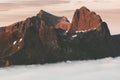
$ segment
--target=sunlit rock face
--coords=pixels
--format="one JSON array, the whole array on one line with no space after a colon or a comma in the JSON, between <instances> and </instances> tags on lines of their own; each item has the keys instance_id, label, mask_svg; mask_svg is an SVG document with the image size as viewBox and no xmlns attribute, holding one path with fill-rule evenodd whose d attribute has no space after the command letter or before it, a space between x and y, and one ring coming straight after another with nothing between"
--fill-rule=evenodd
<instances>
[{"instance_id":1,"label":"sunlit rock face","mask_svg":"<svg viewBox=\"0 0 120 80\"><path fill-rule=\"evenodd\" d=\"M42 10L35 16L26 19L26 20L18 22L8 26L2 27L0 29L0 66L18 65L25 64L38 64L51 63L60 61L73 60L97 59L100 58L108 57L109 56L114 57L120 55L118 54L119 48L117 44L118 40L119 39L111 36L107 25L104 21L103 23L102 20L99 15L98 15L93 12L92 12L85 7L76 10L71 24L66 17L59 17L49 13Z\"/></svg>"},{"instance_id":2,"label":"sunlit rock face","mask_svg":"<svg viewBox=\"0 0 120 80\"><path fill-rule=\"evenodd\" d=\"M58 42L59 41L57 37L57 35L62 34L64 34L65 31L69 30L70 26L70 24L66 17L58 17L46 12L42 10L37 14L37 15L30 18L28 18L24 21L18 22L14 24L7 26L1 28L0 31L0 54L1 64L4 63L4 65L21 64L28 64L41 63L45 63L49 53L50 53L50 51L57 49L59 47ZM58 29L62 29L64 31L61 33L55 34Z\"/></svg>"},{"instance_id":3,"label":"sunlit rock face","mask_svg":"<svg viewBox=\"0 0 120 80\"><path fill-rule=\"evenodd\" d=\"M75 37L80 37L80 39L83 39L83 37L86 37L87 41L91 41L88 39L97 39L97 41L102 40L110 39L111 35L110 36L110 32L108 28L107 23L102 21L101 17L95 13L96 12L91 11L85 7L81 7L81 8L76 10L72 20L70 29L68 33L68 34L71 39L71 36L78 35ZM85 36L88 35L90 36Z\"/></svg>"},{"instance_id":4,"label":"sunlit rock face","mask_svg":"<svg viewBox=\"0 0 120 80\"><path fill-rule=\"evenodd\" d=\"M103 22L100 16L95 13L96 12L91 11L85 7L83 7L81 8L76 10L74 15L72 21L70 29L68 33L69 38L74 42L77 42L75 43L80 45L78 45L81 52L82 51L80 54L82 55L81 59L90 59L94 58L94 59L106 57L111 55L112 56L120 55L116 52L118 52L118 49L113 47L114 42L111 35L106 22Z\"/></svg>"},{"instance_id":5,"label":"sunlit rock face","mask_svg":"<svg viewBox=\"0 0 120 80\"><path fill-rule=\"evenodd\" d=\"M87 32L92 30L96 30L100 28L102 21L102 20L99 15L98 16L95 12L91 11L85 7L81 7L81 8L76 10L72 20L71 27L69 32L74 33L75 31L78 32Z\"/></svg>"}]
</instances>

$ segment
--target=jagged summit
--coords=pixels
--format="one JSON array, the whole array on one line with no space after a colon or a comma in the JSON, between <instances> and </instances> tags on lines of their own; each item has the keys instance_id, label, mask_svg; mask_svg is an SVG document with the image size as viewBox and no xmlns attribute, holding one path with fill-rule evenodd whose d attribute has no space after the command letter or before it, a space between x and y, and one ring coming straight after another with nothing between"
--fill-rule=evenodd
<instances>
[{"instance_id":1,"label":"jagged summit","mask_svg":"<svg viewBox=\"0 0 120 80\"><path fill-rule=\"evenodd\" d=\"M61 17L56 16L47 12L43 10L40 11L36 16L30 17L23 21L18 22L8 26L0 28L0 67L2 66L17 65L26 64L24 65L31 64L38 64L51 63L60 61L75 60L98 59L99 58L120 56L119 55L120 49L119 43L119 38L115 36L113 37L111 36L108 28L107 23L103 22L99 15L98 15L94 12L91 11L85 7L81 7L81 8L76 10L74 15L73 18L72 23L69 22L67 18L63 16Z\"/></svg>"},{"instance_id":2,"label":"jagged summit","mask_svg":"<svg viewBox=\"0 0 120 80\"><path fill-rule=\"evenodd\" d=\"M42 23L46 24L46 26L51 27L55 27L56 29L60 29L67 30L67 32L70 28L70 22L69 21L65 16L59 17L49 13L43 10L42 10L36 15L41 19Z\"/></svg>"},{"instance_id":3,"label":"jagged summit","mask_svg":"<svg viewBox=\"0 0 120 80\"><path fill-rule=\"evenodd\" d=\"M87 7L83 6L79 9L82 11L86 11L90 12L90 11ZM77 10L79 10L78 8Z\"/></svg>"},{"instance_id":4,"label":"jagged summit","mask_svg":"<svg viewBox=\"0 0 120 80\"><path fill-rule=\"evenodd\" d=\"M41 14L46 13L46 11L42 10L39 11L41 12L37 13L43 15Z\"/></svg>"},{"instance_id":5,"label":"jagged summit","mask_svg":"<svg viewBox=\"0 0 120 80\"><path fill-rule=\"evenodd\" d=\"M39 16L41 20L42 19L45 23L47 26L55 26L59 21L62 17L59 17L49 13L43 10L42 10L37 14L38 18Z\"/></svg>"},{"instance_id":6,"label":"jagged summit","mask_svg":"<svg viewBox=\"0 0 120 80\"><path fill-rule=\"evenodd\" d=\"M26 20L14 23L14 24L1 28L0 29L0 58L7 57L13 55L17 52L18 53L22 53L26 54L30 53L29 55L36 53L40 54L41 51L42 53L42 51L45 46L47 51L47 48L56 48L58 46L56 33L56 29L62 29L66 31L69 27L70 29L70 24L67 18L63 16L64 17L59 17L42 10L37 14L37 15L26 19ZM41 46L41 49L37 49L40 48ZM31 51L32 49L33 51L33 52ZM64 25L64 29L63 27ZM32 47L34 48L31 48Z\"/></svg>"},{"instance_id":7,"label":"jagged summit","mask_svg":"<svg viewBox=\"0 0 120 80\"><path fill-rule=\"evenodd\" d=\"M70 32L74 33L76 31L86 32L92 30L98 29L99 28L101 23L102 23L102 20L99 15L98 16L95 12L91 11L85 7L81 7L81 8L76 10L72 20Z\"/></svg>"}]
</instances>

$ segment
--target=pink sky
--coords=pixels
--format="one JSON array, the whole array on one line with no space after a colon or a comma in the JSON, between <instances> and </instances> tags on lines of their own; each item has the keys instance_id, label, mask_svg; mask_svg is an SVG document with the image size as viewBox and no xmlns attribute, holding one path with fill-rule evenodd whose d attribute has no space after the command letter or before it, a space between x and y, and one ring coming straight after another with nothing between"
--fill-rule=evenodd
<instances>
[{"instance_id":1,"label":"pink sky","mask_svg":"<svg viewBox=\"0 0 120 80\"><path fill-rule=\"evenodd\" d=\"M75 9L82 7L80 6L85 6L89 8L90 10L94 11L98 14L100 15L103 20L104 21L108 23L109 27L110 30L112 34L120 34L120 16L120 0L0 0L0 26L3 26L11 24L18 21L24 20L28 17L34 16L35 15L42 9L46 11L54 14L60 16L66 16L71 22L72 17L74 13Z\"/></svg>"}]
</instances>

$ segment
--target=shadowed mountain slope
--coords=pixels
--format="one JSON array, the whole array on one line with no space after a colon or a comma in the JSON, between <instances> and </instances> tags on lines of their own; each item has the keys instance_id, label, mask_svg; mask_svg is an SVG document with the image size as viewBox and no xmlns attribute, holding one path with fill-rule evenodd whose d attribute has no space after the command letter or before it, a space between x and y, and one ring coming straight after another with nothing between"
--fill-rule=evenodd
<instances>
[{"instance_id":1,"label":"shadowed mountain slope","mask_svg":"<svg viewBox=\"0 0 120 80\"><path fill-rule=\"evenodd\" d=\"M70 23L66 17L59 17L49 13L42 10L35 16L26 19L26 20L18 22L8 26L2 27L0 29L0 66L18 65L27 64L38 64L51 63L61 61L74 60L78 60L95 59L107 57L115 57L120 55L119 53L120 49L119 43L119 36L113 36L111 35L106 22L103 22L99 15L96 14L96 13L89 10L85 7L76 10L71 23Z\"/></svg>"}]
</instances>

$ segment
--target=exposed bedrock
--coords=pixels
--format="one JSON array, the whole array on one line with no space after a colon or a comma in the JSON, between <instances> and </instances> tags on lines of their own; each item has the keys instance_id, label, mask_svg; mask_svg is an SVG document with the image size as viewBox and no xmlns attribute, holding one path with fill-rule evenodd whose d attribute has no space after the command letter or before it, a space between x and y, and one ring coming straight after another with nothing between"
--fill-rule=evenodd
<instances>
[{"instance_id":1,"label":"exposed bedrock","mask_svg":"<svg viewBox=\"0 0 120 80\"><path fill-rule=\"evenodd\" d=\"M26 19L26 20L18 22L8 26L2 27L0 29L0 66L20 65L33 64L40 64L57 62L61 61L74 60L80 60L95 59L109 57L114 57L119 56L120 48L120 36L118 35L111 36L113 35L111 35L106 22L103 22L100 16L96 14L96 13L89 10L85 7L76 10L71 23L70 23L66 17L59 17L41 10L37 15Z\"/></svg>"}]
</instances>

